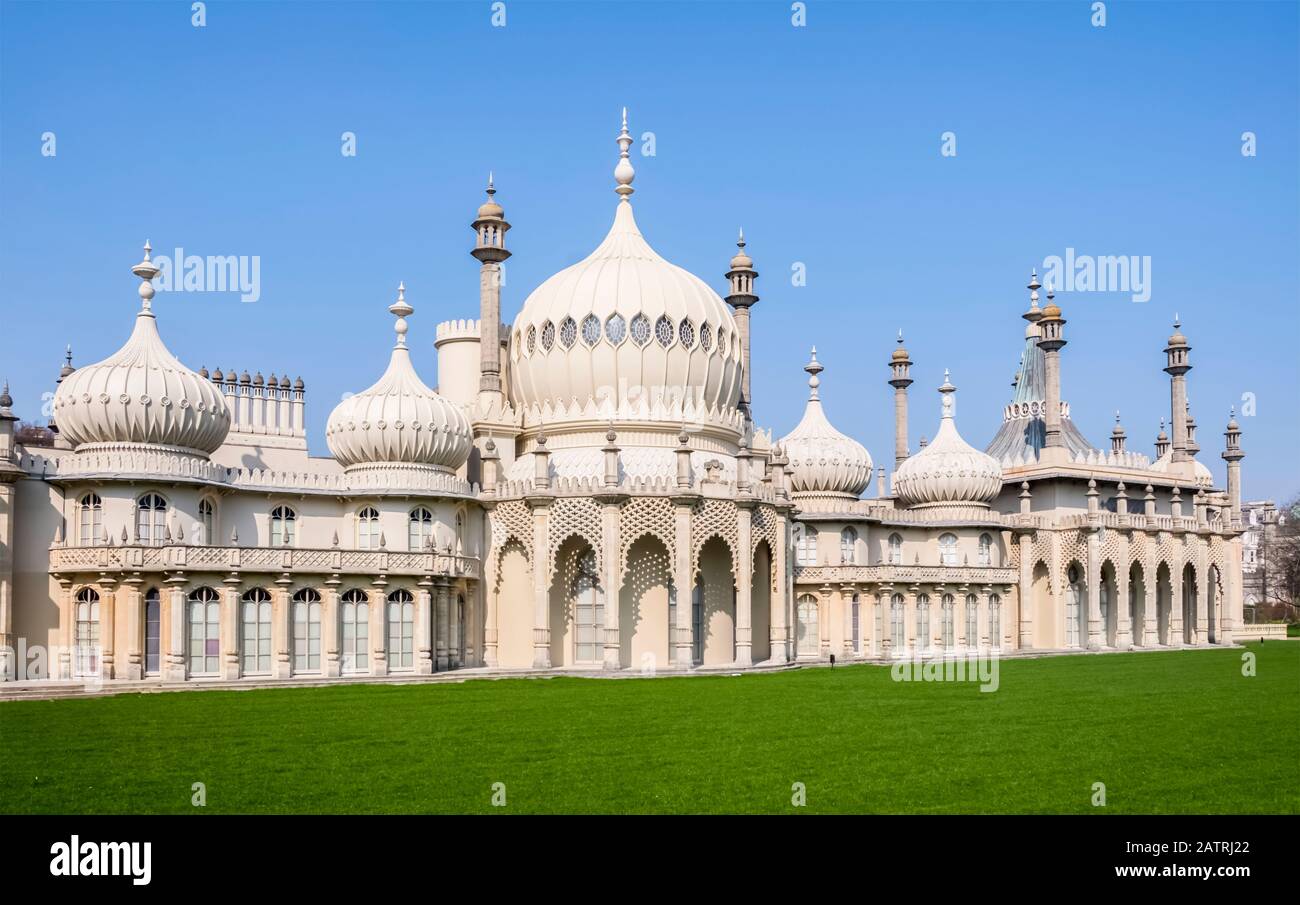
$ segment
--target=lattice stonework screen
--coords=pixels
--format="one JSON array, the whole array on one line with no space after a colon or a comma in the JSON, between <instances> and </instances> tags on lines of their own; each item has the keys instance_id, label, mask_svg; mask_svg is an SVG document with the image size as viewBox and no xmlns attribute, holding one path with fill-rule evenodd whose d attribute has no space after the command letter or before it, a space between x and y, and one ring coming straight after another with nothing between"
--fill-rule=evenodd
<instances>
[{"instance_id":1,"label":"lattice stonework screen","mask_svg":"<svg viewBox=\"0 0 1300 905\"><path fill-rule=\"evenodd\" d=\"M596 554L598 570L603 562L602 539L602 522L600 504L590 497L556 499L552 506L548 522L549 569L554 570L556 556L561 545L570 537L576 535L586 540Z\"/></svg>"},{"instance_id":2,"label":"lattice stonework screen","mask_svg":"<svg viewBox=\"0 0 1300 905\"><path fill-rule=\"evenodd\" d=\"M526 504L520 500L513 500L500 503L491 511L490 520L492 542L494 549L494 555L499 556L509 540L514 539L523 547L530 561L533 559L532 542L532 516Z\"/></svg>"},{"instance_id":3,"label":"lattice stonework screen","mask_svg":"<svg viewBox=\"0 0 1300 905\"><path fill-rule=\"evenodd\" d=\"M662 542L668 551L670 563L675 561L675 522L673 505L667 497L639 497L630 500L622 507L620 519L619 575L626 574L629 549L637 540L648 534Z\"/></svg>"},{"instance_id":4,"label":"lattice stonework screen","mask_svg":"<svg viewBox=\"0 0 1300 905\"><path fill-rule=\"evenodd\" d=\"M761 505L753 509L751 556L757 549L760 542L767 540L771 558L770 569L771 590L777 593L777 577L778 571L776 567L777 558L783 554L778 517L774 508Z\"/></svg>"},{"instance_id":5,"label":"lattice stonework screen","mask_svg":"<svg viewBox=\"0 0 1300 905\"><path fill-rule=\"evenodd\" d=\"M713 499L706 499L696 504L692 514L691 534L692 540L692 574L698 573L700 552L706 541L715 536L722 538L731 553L731 569L734 579L736 572L737 530L736 523L737 517L735 503Z\"/></svg>"}]
</instances>

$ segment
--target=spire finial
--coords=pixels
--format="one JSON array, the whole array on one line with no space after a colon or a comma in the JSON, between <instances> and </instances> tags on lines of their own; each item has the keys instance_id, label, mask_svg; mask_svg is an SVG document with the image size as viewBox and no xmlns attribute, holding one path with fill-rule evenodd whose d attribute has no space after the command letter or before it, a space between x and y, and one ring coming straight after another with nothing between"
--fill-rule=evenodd
<instances>
[{"instance_id":1,"label":"spire finial","mask_svg":"<svg viewBox=\"0 0 1300 905\"><path fill-rule=\"evenodd\" d=\"M1055 298L1054 283L1050 278L1047 284L1047 298L1050 302Z\"/></svg>"},{"instance_id":2,"label":"spire finial","mask_svg":"<svg viewBox=\"0 0 1300 905\"><path fill-rule=\"evenodd\" d=\"M397 337L397 347L406 347L406 335L408 328L406 317L413 313L413 307L405 300L404 291L405 293L404 281L399 283L397 300L388 309L397 319L394 326Z\"/></svg>"},{"instance_id":3,"label":"spire finial","mask_svg":"<svg viewBox=\"0 0 1300 905\"><path fill-rule=\"evenodd\" d=\"M904 341L903 332L902 328L899 328L896 342L900 345L902 345Z\"/></svg>"},{"instance_id":4,"label":"spire finial","mask_svg":"<svg viewBox=\"0 0 1300 905\"><path fill-rule=\"evenodd\" d=\"M945 368L944 375L944 382L938 389L942 397L942 418L947 419L953 418L954 414L955 399L954 396L956 388L951 382L949 369Z\"/></svg>"},{"instance_id":5,"label":"spire finial","mask_svg":"<svg viewBox=\"0 0 1300 905\"><path fill-rule=\"evenodd\" d=\"M1180 318L1179 314L1176 311L1173 325L1176 331L1181 327Z\"/></svg>"},{"instance_id":6,"label":"spire finial","mask_svg":"<svg viewBox=\"0 0 1300 905\"><path fill-rule=\"evenodd\" d=\"M623 110L622 129L616 140L620 148L620 158L614 172L615 178L618 185L615 190L625 202L634 191L631 184L636 173L630 162L629 151L633 141L627 127L627 110L625 106Z\"/></svg>"},{"instance_id":7,"label":"spire finial","mask_svg":"<svg viewBox=\"0 0 1300 905\"><path fill-rule=\"evenodd\" d=\"M148 239L143 246L144 253L143 260L132 268L132 272L142 280L138 292L142 301L142 311L151 311L151 301L155 294L155 290L151 282L161 271L152 263L150 255L152 250Z\"/></svg>"},{"instance_id":8,"label":"spire finial","mask_svg":"<svg viewBox=\"0 0 1300 905\"><path fill-rule=\"evenodd\" d=\"M824 366L818 361L816 347L811 348L810 361L805 365L804 369L810 376L808 382L810 389L810 401L819 399L819 390L820 380L818 375L824 370Z\"/></svg>"},{"instance_id":9,"label":"spire finial","mask_svg":"<svg viewBox=\"0 0 1300 905\"><path fill-rule=\"evenodd\" d=\"M737 244L740 249L744 248L746 244L744 238L743 227L740 227L739 230L738 240Z\"/></svg>"}]
</instances>

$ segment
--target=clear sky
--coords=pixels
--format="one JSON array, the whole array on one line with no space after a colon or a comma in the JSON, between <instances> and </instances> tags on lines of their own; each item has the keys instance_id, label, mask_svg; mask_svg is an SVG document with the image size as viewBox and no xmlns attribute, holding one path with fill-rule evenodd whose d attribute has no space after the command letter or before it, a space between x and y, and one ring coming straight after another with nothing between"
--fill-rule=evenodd
<instances>
[{"instance_id":1,"label":"clear sky","mask_svg":"<svg viewBox=\"0 0 1300 905\"><path fill-rule=\"evenodd\" d=\"M753 320L756 418L782 435L802 413L809 346L818 346L828 415L887 465L892 457L892 410L886 363L900 326L915 361L911 445L937 427L943 368L958 386L958 427L979 447L996 432L1022 344L1028 270L1053 254L1150 256L1151 300L1137 304L1125 292L1061 292L1069 343L1063 353L1063 393L1086 437L1104 449L1118 408L1134 449L1148 453L1170 401L1162 351L1176 311L1193 347L1189 391L1205 461L1222 482L1222 431L1230 406L1254 393L1256 412L1242 421L1245 497L1288 497L1297 490L1300 311L1300 36L1295 2L1108 2L1105 27L1094 27L1091 2L808 2L805 27L791 25L791 3L507 2L505 27L493 27L491 3L208 2L205 27L194 27L190 2L2 3L0 7L0 375L11 380L18 415L39 421L42 395L52 390L66 342L82 365L111 354L128 334L138 302L130 269L147 237L158 253L259 256L261 298L250 305L231 293L159 293L155 303L165 341L185 363L304 377L313 452L324 453L323 423L342 393L364 389L383 371L393 337L387 307L405 280L418 368L434 383L434 324L479 313L470 224L490 168L512 228L503 315L510 322L532 286L592 250L610 226L619 107L629 106L633 134L655 133L655 157L635 156L637 222L660 254L706 279L721 292L738 225L761 274ZM356 133L356 157L341 154L342 132ZM942 155L942 133L954 133L957 156ZM1255 133L1256 156L1243 156L1243 132ZM806 286L791 285L796 262L806 268Z\"/></svg>"}]
</instances>

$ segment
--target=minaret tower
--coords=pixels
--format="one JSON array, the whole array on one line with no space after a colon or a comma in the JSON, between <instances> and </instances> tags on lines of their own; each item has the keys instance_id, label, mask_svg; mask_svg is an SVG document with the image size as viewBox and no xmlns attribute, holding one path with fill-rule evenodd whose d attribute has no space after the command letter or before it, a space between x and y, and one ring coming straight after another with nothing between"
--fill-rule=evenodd
<instances>
[{"instance_id":1,"label":"minaret tower","mask_svg":"<svg viewBox=\"0 0 1300 905\"><path fill-rule=\"evenodd\" d=\"M746 242L741 228L737 244L738 252L731 260L730 269L726 274L730 290L725 300L734 310L734 315L742 346L742 388L740 406L747 416L751 417L751 346L750 309L759 299L754 290L754 281L759 275L753 268L753 261L745 251Z\"/></svg>"},{"instance_id":2,"label":"minaret tower","mask_svg":"<svg viewBox=\"0 0 1300 905\"><path fill-rule=\"evenodd\" d=\"M1176 314L1174 325L1175 331L1170 337L1166 349L1167 365L1163 370L1171 376L1171 393L1172 463L1186 462L1189 458L1187 447L1187 413L1186 374L1191 368L1189 361L1190 346L1181 331L1179 319Z\"/></svg>"},{"instance_id":3,"label":"minaret tower","mask_svg":"<svg viewBox=\"0 0 1300 905\"><path fill-rule=\"evenodd\" d=\"M1048 304L1043 310L1038 325L1040 329L1039 348L1043 350L1045 358L1045 449L1055 449L1064 447L1061 426L1060 351L1066 344L1064 333L1065 320L1061 315L1061 310L1054 300L1054 291L1049 282L1047 294ZM1048 456L1054 458L1060 455L1053 453Z\"/></svg>"},{"instance_id":4,"label":"minaret tower","mask_svg":"<svg viewBox=\"0 0 1300 905\"><path fill-rule=\"evenodd\" d=\"M914 382L910 376L911 361L907 350L903 345L903 336L901 328L898 333L897 347L892 354L890 362L891 378L888 382L895 390L894 400L895 424L895 470L908 458L908 411L907 388Z\"/></svg>"},{"instance_id":5,"label":"minaret tower","mask_svg":"<svg viewBox=\"0 0 1300 905\"><path fill-rule=\"evenodd\" d=\"M1170 444L1168 435L1165 428L1165 422L1163 418L1160 421L1160 428L1155 443L1155 456L1157 460L1164 456L1168 452Z\"/></svg>"},{"instance_id":6,"label":"minaret tower","mask_svg":"<svg viewBox=\"0 0 1300 905\"><path fill-rule=\"evenodd\" d=\"M1120 412L1117 410L1115 414L1115 424L1111 434L1112 453L1118 456L1125 452L1126 437L1126 433L1120 421Z\"/></svg>"},{"instance_id":7,"label":"minaret tower","mask_svg":"<svg viewBox=\"0 0 1300 905\"><path fill-rule=\"evenodd\" d=\"M1240 429L1235 417L1235 406L1230 412L1230 418L1225 431L1225 449L1221 455L1227 464L1227 491L1231 508L1231 524L1234 529L1241 528L1241 500L1240 461L1245 455L1240 446Z\"/></svg>"},{"instance_id":8,"label":"minaret tower","mask_svg":"<svg viewBox=\"0 0 1300 905\"><path fill-rule=\"evenodd\" d=\"M487 201L478 210L476 219L471 224L476 233L476 243L471 253L480 263L480 392L500 395L502 391L500 330L501 326L501 265L511 254L506 246L505 236L511 225L504 219L504 210L494 199L495 191L492 174L488 174Z\"/></svg>"}]
</instances>

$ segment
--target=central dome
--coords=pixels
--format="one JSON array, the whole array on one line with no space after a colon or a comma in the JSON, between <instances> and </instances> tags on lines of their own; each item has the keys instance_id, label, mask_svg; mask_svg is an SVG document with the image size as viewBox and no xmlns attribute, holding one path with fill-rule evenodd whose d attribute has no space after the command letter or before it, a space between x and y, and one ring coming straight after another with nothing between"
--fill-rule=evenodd
<instances>
[{"instance_id":1,"label":"central dome","mask_svg":"<svg viewBox=\"0 0 1300 905\"><path fill-rule=\"evenodd\" d=\"M518 406L545 414L548 426L559 420L587 419L611 406L677 407L680 401L702 412L733 412L739 401L742 371L741 339L729 307L704 281L661 257L645 240L636 223L629 198L634 174L626 152L632 141L625 121L618 141L623 151L615 173L620 197L611 231L588 257L550 277L529 295L514 323L511 344L513 394Z\"/></svg>"}]
</instances>

